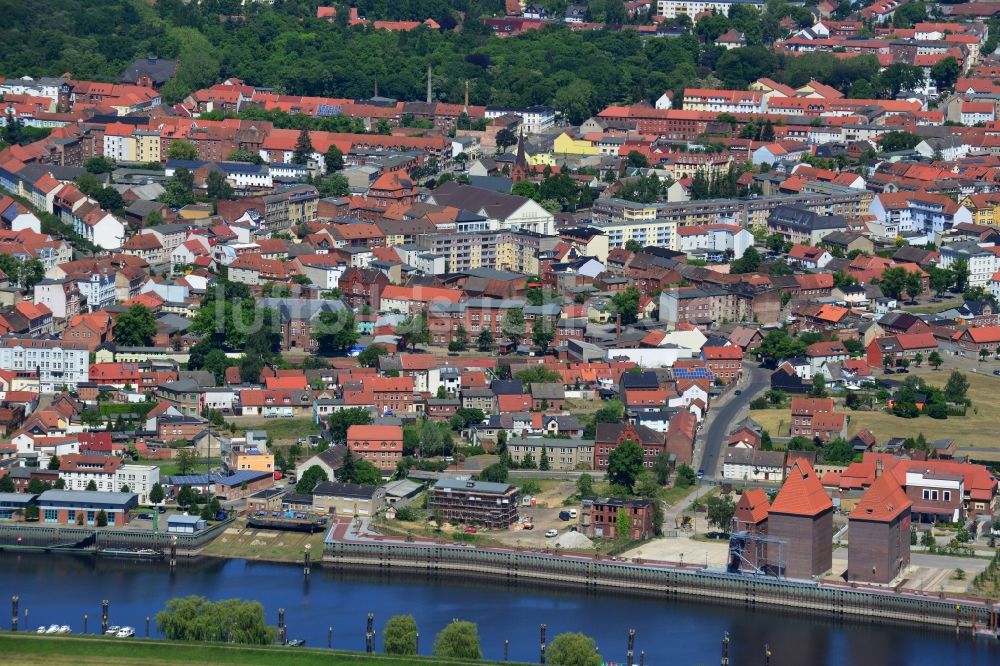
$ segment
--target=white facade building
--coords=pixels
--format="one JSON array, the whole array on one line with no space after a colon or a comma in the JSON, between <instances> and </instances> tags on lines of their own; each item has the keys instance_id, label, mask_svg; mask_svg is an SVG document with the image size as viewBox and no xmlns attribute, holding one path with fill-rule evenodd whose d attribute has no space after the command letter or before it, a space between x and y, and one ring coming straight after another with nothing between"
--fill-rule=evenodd
<instances>
[{"instance_id":1,"label":"white facade building","mask_svg":"<svg viewBox=\"0 0 1000 666\"><path fill-rule=\"evenodd\" d=\"M50 340L10 337L12 338L0 338L0 369L31 373L38 373L39 391L53 393L65 387L75 389L77 384L89 381L89 350L85 344L58 340Z\"/></svg>"}]
</instances>

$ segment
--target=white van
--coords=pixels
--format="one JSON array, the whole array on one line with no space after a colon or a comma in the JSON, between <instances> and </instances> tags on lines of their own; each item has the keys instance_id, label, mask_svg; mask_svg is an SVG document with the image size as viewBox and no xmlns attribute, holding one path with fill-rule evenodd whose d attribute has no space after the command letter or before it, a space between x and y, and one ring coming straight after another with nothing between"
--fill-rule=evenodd
<instances>
[{"instance_id":1,"label":"white van","mask_svg":"<svg viewBox=\"0 0 1000 666\"><path fill-rule=\"evenodd\" d=\"M576 509L569 509L569 514L571 519L576 519L578 515Z\"/></svg>"}]
</instances>

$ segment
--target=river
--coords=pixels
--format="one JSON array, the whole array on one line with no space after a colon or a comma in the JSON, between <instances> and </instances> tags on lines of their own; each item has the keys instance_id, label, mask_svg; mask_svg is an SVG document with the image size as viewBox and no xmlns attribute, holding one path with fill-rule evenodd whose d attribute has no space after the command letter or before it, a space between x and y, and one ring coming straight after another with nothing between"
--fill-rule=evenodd
<instances>
[{"instance_id":1,"label":"river","mask_svg":"<svg viewBox=\"0 0 1000 666\"><path fill-rule=\"evenodd\" d=\"M169 598L195 594L217 599L238 597L262 602L269 622L276 625L278 608L285 607L289 638L305 638L309 647L326 647L328 626L334 627L334 647L363 651L366 613L375 613L376 650L381 649L381 626L392 614L413 614L421 631L420 652L430 654L434 634L454 617L477 623L485 658L502 659L504 639L510 641L510 659L538 663L539 624L547 623L549 640L563 631L579 631L594 637L606 661L624 664L628 628L636 629L636 664L644 650L648 666L719 664L723 632L730 632L732 666L763 664L764 643L772 647L772 666L829 665L876 666L994 666L1000 662L1000 643L985 638L955 637L952 632L905 627L826 622L773 611L752 611L736 606L671 602L645 597L554 589L419 575L335 572L315 566L310 580L305 582L299 565L202 558L192 562L181 561L173 575L161 564L96 559L90 556L0 553L0 622L8 629L10 595L21 596L21 629L33 631L41 624L69 624L75 633L83 630L83 614L88 613L91 633L100 629L101 599L109 599L111 624L135 626L137 636L145 636L145 616L155 616ZM24 610L29 611L28 627L24 626Z\"/></svg>"}]
</instances>

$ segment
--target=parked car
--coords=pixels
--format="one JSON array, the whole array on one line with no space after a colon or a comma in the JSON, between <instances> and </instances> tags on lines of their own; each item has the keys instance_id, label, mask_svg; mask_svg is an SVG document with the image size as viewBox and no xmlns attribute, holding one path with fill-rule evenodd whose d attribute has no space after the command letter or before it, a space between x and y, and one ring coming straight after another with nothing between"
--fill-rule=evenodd
<instances>
[{"instance_id":1,"label":"parked car","mask_svg":"<svg viewBox=\"0 0 1000 666\"><path fill-rule=\"evenodd\" d=\"M567 510L562 510L559 514L559 518L564 521L568 521L571 519L571 515L569 511Z\"/></svg>"},{"instance_id":2,"label":"parked car","mask_svg":"<svg viewBox=\"0 0 1000 666\"><path fill-rule=\"evenodd\" d=\"M478 529L474 526L467 526L464 531L465 533L470 534L476 534Z\"/></svg>"},{"instance_id":3,"label":"parked car","mask_svg":"<svg viewBox=\"0 0 1000 666\"><path fill-rule=\"evenodd\" d=\"M576 509L569 509L569 514L571 519L573 519L577 518L578 514Z\"/></svg>"},{"instance_id":4,"label":"parked car","mask_svg":"<svg viewBox=\"0 0 1000 666\"><path fill-rule=\"evenodd\" d=\"M558 531L557 530L553 528L554 529L550 529L545 532L545 537L548 538L556 537L558 535Z\"/></svg>"}]
</instances>

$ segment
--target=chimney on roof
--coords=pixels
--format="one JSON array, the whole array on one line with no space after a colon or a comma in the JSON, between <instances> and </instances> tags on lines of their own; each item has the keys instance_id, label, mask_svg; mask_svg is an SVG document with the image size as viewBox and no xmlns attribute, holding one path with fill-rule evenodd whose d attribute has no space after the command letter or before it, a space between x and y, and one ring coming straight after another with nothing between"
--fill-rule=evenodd
<instances>
[{"instance_id":1,"label":"chimney on roof","mask_svg":"<svg viewBox=\"0 0 1000 666\"><path fill-rule=\"evenodd\" d=\"M879 478L882 474L883 470L883 461L877 458L875 468L875 479Z\"/></svg>"},{"instance_id":2,"label":"chimney on roof","mask_svg":"<svg viewBox=\"0 0 1000 666\"><path fill-rule=\"evenodd\" d=\"M154 64L158 61L158 57L155 55L150 54L147 58L148 63L150 64Z\"/></svg>"}]
</instances>

